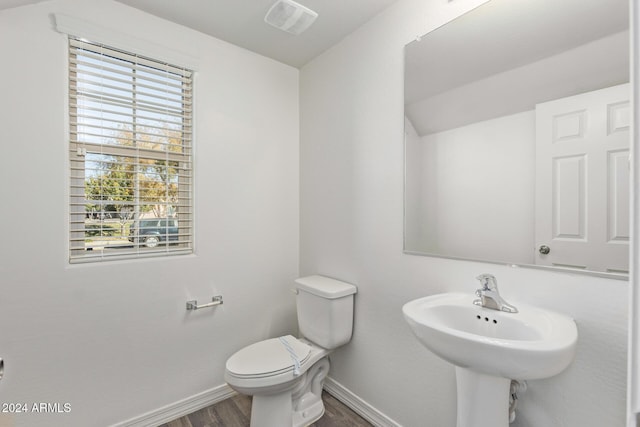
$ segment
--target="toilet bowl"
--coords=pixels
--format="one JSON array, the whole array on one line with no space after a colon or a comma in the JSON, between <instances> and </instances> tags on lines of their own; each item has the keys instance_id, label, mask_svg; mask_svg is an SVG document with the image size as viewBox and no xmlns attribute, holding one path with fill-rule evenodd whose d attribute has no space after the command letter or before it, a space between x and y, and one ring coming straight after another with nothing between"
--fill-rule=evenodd
<instances>
[{"instance_id":1,"label":"toilet bowl","mask_svg":"<svg viewBox=\"0 0 640 427\"><path fill-rule=\"evenodd\" d=\"M248 346L235 353L226 361L225 380L237 392L253 396L251 416L251 427L301 427L311 424L325 414L321 395L323 384L330 367L328 355L336 348L347 343L351 338L353 319L353 299L356 289L353 285L323 276L309 276L297 280L297 313L301 339L290 335L268 339Z\"/></svg>"},{"instance_id":2,"label":"toilet bowl","mask_svg":"<svg viewBox=\"0 0 640 427\"><path fill-rule=\"evenodd\" d=\"M329 369L328 350L316 346L301 339L289 335L255 343L237 352L227 361L225 379L230 386L239 393L253 396L251 419L251 427L286 426L305 426L319 419L325 413L321 398L322 385ZM292 354L288 348L294 349Z\"/></svg>"}]
</instances>

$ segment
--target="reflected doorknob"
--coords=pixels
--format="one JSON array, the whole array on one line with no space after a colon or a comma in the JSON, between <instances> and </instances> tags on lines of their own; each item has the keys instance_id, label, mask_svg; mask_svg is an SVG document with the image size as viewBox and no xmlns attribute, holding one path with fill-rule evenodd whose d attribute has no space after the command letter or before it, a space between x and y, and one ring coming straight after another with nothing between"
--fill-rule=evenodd
<instances>
[{"instance_id":1,"label":"reflected doorknob","mask_svg":"<svg viewBox=\"0 0 640 427\"><path fill-rule=\"evenodd\" d=\"M545 255L550 253L550 247L546 245L541 245L539 248L539 253Z\"/></svg>"}]
</instances>

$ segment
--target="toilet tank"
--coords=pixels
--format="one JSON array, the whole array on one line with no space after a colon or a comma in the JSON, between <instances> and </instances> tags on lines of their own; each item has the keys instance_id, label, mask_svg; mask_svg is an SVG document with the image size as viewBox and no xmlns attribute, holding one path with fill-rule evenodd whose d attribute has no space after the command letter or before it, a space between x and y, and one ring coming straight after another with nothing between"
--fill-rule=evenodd
<instances>
[{"instance_id":1,"label":"toilet tank","mask_svg":"<svg viewBox=\"0 0 640 427\"><path fill-rule=\"evenodd\" d=\"M297 293L297 314L300 332L303 337L324 348L330 350L338 347L350 341L353 327L354 294L358 291L354 285L324 276L316 275L296 279Z\"/></svg>"}]
</instances>

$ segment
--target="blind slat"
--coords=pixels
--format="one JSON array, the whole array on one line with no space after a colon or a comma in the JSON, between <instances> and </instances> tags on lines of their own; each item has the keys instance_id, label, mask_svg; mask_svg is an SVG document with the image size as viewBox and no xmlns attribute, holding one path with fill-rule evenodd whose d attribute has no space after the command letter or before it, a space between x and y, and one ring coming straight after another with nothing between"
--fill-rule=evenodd
<instances>
[{"instance_id":1,"label":"blind slat","mask_svg":"<svg viewBox=\"0 0 640 427\"><path fill-rule=\"evenodd\" d=\"M99 81L105 78L113 83L122 83L126 85L135 84L141 87L155 89L163 88L169 90L172 88L179 92L189 89L190 85L186 84L183 78L177 79L166 80L147 75L145 70L140 69L133 64L129 67L125 69L105 66L95 66L90 63L77 61L72 58L69 61L71 72L81 74L85 77L87 81ZM95 77L98 79L92 79L89 77ZM172 75L165 74L170 77Z\"/></svg>"},{"instance_id":2,"label":"blind slat","mask_svg":"<svg viewBox=\"0 0 640 427\"><path fill-rule=\"evenodd\" d=\"M150 89L150 91L141 91L141 93L157 96L157 93L161 93L167 96L175 97L190 98L192 94L190 88L187 86L175 84L154 85L146 83L147 81L134 74L126 74L115 72L109 73L109 77L105 80L105 70L90 71L71 67L70 71L76 75L81 73L82 78L76 77L71 77L70 81L78 86L101 86L118 91L127 89L127 87L134 85L139 88ZM132 77L127 79L117 78L114 76L121 76Z\"/></svg>"},{"instance_id":3,"label":"blind slat","mask_svg":"<svg viewBox=\"0 0 640 427\"><path fill-rule=\"evenodd\" d=\"M185 68L159 61L154 60L147 57L100 45L72 38L69 39L70 47L85 52L86 56L91 57L97 57L108 61L110 56L129 62L136 63L149 66L151 68L156 68L165 69L175 74L181 75L186 78L191 78L193 72Z\"/></svg>"},{"instance_id":4,"label":"blind slat","mask_svg":"<svg viewBox=\"0 0 640 427\"><path fill-rule=\"evenodd\" d=\"M150 119L157 119L165 115L177 117L185 117L180 113L185 111L190 112L186 104L180 109L166 105L164 106L160 103L151 102L133 99L129 99L115 96L103 97L97 96L91 93L87 92L73 99L74 105L79 108L87 108L97 109L93 105L97 104L101 106L100 110L109 113L131 114L131 110L142 111L148 113L154 113L147 116Z\"/></svg>"},{"instance_id":5,"label":"blind slat","mask_svg":"<svg viewBox=\"0 0 640 427\"><path fill-rule=\"evenodd\" d=\"M186 105L190 105L191 101L191 93L185 92L183 87L181 91L174 91L164 87L143 86L139 81L128 81L123 85L117 85L120 81L112 79L105 79L104 76L98 76L102 79L99 81L93 81L85 79L71 79L71 87L85 94L97 93L101 96L109 95L116 98L118 93L131 93L133 87L135 89L135 93L138 99L142 97L155 99L167 102L178 103ZM152 89L149 91L142 90L145 88ZM86 72L82 74L86 76ZM132 98L124 98L128 100Z\"/></svg>"},{"instance_id":6,"label":"blind slat","mask_svg":"<svg viewBox=\"0 0 640 427\"><path fill-rule=\"evenodd\" d=\"M141 142L145 144L156 144L167 147L181 147L183 144L191 139L171 135L145 131L141 129L151 130L156 129L166 132L181 132L176 130L158 127L143 125L133 128L121 128L109 126L102 126L98 123L91 124L73 121L70 124L84 130L77 130L73 132L73 136L82 136L89 137L93 136L118 140L123 141ZM180 141L180 146L162 141L165 140ZM138 145L132 145L132 148L143 148ZM82 142L82 139L76 137L76 141ZM142 137L151 137L141 141ZM88 130L94 130L92 133ZM125 147L128 145L121 144ZM106 131L106 133L98 131Z\"/></svg>"}]
</instances>

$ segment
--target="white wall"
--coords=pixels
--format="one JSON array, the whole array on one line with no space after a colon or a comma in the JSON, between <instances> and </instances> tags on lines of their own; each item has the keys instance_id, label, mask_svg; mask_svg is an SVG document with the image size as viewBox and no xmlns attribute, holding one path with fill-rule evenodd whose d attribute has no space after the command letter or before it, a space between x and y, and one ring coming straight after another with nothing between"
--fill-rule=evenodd
<instances>
[{"instance_id":1,"label":"white wall","mask_svg":"<svg viewBox=\"0 0 640 427\"><path fill-rule=\"evenodd\" d=\"M30 426L103 426L129 419L223 385L224 364L229 355L250 342L295 331L294 295L288 291L298 273L299 210L298 163L298 70L108 0L62 0L0 11L0 120L2 124L2 176L0 181L3 239L0 248L0 356L5 360L5 374L0 383L0 402L70 402L70 414L0 414L1 425ZM161 259L69 266L67 260L68 221L66 95L66 37L54 31L51 14L56 11L119 32L135 46L138 40L154 43L166 50L185 51L199 56L196 85L195 167L196 255ZM223 307L187 313L184 302L195 298L202 304L218 293L224 297Z\"/></svg>"},{"instance_id":2,"label":"white wall","mask_svg":"<svg viewBox=\"0 0 640 427\"><path fill-rule=\"evenodd\" d=\"M427 251L459 257L522 264L535 264L534 253L535 118L534 110L476 123L422 137L416 150L416 144L407 145L407 185L415 173L414 168L420 168L425 176L421 174L422 194L416 196L407 192L407 204L416 204L419 210L416 221L423 223L420 227L430 229L430 233L419 233L423 241L411 242L413 230L407 230L405 248L414 251ZM411 225L410 218L406 218L407 225ZM418 199L410 201L411 196Z\"/></svg>"},{"instance_id":3,"label":"white wall","mask_svg":"<svg viewBox=\"0 0 640 427\"><path fill-rule=\"evenodd\" d=\"M576 359L569 369L553 379L530 382L530 389L521 399L515 427L561 426L618 427L625 423L627 323L627 282L577 275L402 254L403 212L403 46L412 39L483 1L401 0L373 20L301 69L301 274L322 273L358 284L353 342L332 355L331 377L405 427L455 426L455 378L453 368L424 349L412 335L401 314L402 305L413 298L446 291L475 291L475 275L485 272L496 273L505 299L516 304L521 301L568 313L576 319L580 335Z\"/></svg>"},{"instance_id":4,"label":"white wall","mask_svg":"<svg viewBox=\"0 0 640 427\"><path fill-rule=\"evenodd\" d=\"M406 202L404 206L405 212L405 234L404 249L429 253L437 252L437 237L434 225L437 221L434 203L426 203L427 197L426 191L427 183L435 181L434 170L428 156L424 156L425 146L409 119L405 118L405 157L407 164L405 175L405 188Z\"/></svg>"}]
</instances>

